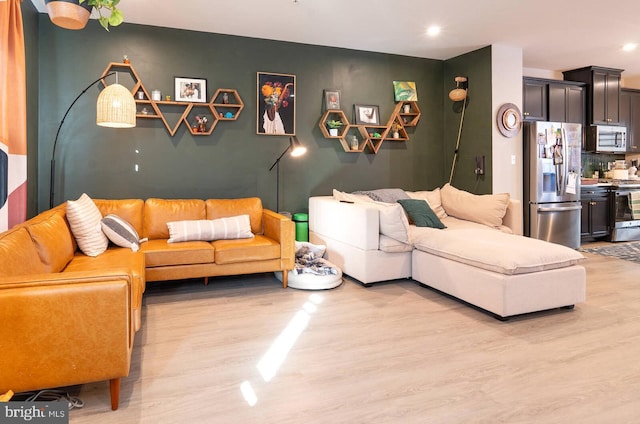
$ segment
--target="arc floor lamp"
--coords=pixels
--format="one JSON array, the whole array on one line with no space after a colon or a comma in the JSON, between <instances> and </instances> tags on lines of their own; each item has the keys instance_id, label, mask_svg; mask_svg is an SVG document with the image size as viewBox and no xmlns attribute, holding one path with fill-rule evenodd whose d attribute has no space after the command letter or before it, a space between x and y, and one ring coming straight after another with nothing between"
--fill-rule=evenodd
<instances>
[{"instance_id":1,"label":"arc floor lamp","mask_svg":"<svg viewBox=\"0 0 640 424\"><path fill-rule=\"evenodd\" d=\"M291 150L290 156L294 157L298 157L306 154L307 148L302 145L296 136L292 136L289 140L289 145L270 167L269 170L270 172L275 166L277 175L276 180L276 208L275 212L279 212L279 182L280 176L279 165L280 161L289 150Z\"/></svg>"},{"instance_id":2,"label":"arc floor lamp","mask_svg":"<svg viewBox=\"0 0 640 424\"><path fill-rule=\"evenodd\" d=\"M131 128L136 126L136 106L134 98L131 92L125 87L117 83L117 75L115 71L97 79L88 85L73 101L67 109L58 127L54 141L51 160L50 183L50 208L54 208L55 186L55 154L60 131L70 111L81 96L93 86L99 82L112 75L116 74L116 83L106 86L99 94L97 101L96 124L100 126L114 128Z\"/></svg>"}]
</instances>

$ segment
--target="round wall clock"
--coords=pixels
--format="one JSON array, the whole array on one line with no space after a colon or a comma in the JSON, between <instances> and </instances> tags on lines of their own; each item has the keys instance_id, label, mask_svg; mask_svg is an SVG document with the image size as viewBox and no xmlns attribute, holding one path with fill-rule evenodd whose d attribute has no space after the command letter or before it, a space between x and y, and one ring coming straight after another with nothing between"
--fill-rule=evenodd
<instances>
[{"instance_id":1,"label":"round wall clock","mask_svg":"<svg viewBox=\"0 0 640 424\"><path fill-rule=\"evenodd\" d=\"M521 113L518 107L512 103L505 103L500 108L496 117L498 128L502 135L509 138L516 136L521 129L522 119Z\"/></svg>"}]
</instances>

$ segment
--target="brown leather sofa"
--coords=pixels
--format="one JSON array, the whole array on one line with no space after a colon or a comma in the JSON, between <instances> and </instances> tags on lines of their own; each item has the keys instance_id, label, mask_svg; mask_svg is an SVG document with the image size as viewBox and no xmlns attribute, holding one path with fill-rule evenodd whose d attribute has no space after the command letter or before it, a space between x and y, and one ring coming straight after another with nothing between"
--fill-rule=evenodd
<instances>
[{"instance_id":1,"label":"brown leather sofa","mask_svg":"<svg viewBox=\"0 0 640 424\"><path fill-rule=\"evenodd\" d=\"M135 334L141 325L142 297L146 282L181 279L216 276L281 271L285 277L294 266L294 224L290 219L263 208L259 198L215 200L186 199L182 200L157 199L93 200L104 216L110 213L116 214L131 224L141 237L150 239L135 253L131 249L112 246L104 253L96 257L86 256L78 250L65 216L65 204L44 212L0 235L0 393L10 390L15 392L73 385L105 380L110 380L111 404L113 410L118 408L120 379L128 375ZM167 222L196 219L214 219L248 213L254 238L246 239L166 243L169 237Z\"/></svg>"}]
</instances>

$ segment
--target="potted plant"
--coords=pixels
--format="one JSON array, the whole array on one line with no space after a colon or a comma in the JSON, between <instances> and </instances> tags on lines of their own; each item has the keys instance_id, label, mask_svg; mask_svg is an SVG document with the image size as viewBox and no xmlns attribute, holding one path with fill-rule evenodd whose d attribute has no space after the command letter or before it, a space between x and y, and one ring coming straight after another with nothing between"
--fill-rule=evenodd
<instances>
[{"instance_id":1,"label":"potted plant","mask_svg":"<svg viewBox=\"0 0 640 424\"><path fill-rule=\"evenodd\" d=\"M329 129L330 136L338 136L338 132L340 127L345 124L342 121L338 120L330 120L326 122Z\"/></svg>"},{"instance_id":2,"label":"potted plant","mask_svg":"<svg viewBox=\"0 0 640 424\"><path fill-rule=\"evenodd\" d=\"M393 138L400 138L400 134L399 132L402 127L399 123L395 122L393 122L391 126L391 129Z\"/></svg>"},{"instance_id":3,"label":"potted plant","mask_svg":"<svg viewBox=\"0 0 640 424\"><path fill-rule=\"evenodd\" d=\"M66 29L78 30L84 28L90 16L92 10L95 8L99 15L98 21L102 27L109 31L109 26L119 26L123 21L123 13L117 6L120 0L45 0L47 11L52 22L56 25ZM104 14L108 11L109 15Z\"/></svg>"}]
</instances>

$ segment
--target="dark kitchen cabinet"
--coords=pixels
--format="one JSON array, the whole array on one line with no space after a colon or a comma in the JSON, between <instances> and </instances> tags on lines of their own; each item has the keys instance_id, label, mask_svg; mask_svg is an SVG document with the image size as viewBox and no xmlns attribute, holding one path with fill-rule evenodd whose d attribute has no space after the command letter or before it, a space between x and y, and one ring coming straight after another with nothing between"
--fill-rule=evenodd
<instances>
[{"instance_id":1,"label":"dark kitchen cabinet","mask_svg":"<svg viewBox=\"0 0 640 424\"><path fill-rule=\"evenodd\" d=\"M584 124L585 118L585 104L584 83L570 82L559 80L525 77L523 80L523 119L526 121L540 121L567 122Z\"/></svg>"},{"instance_id":2,"label":"dark kitchen cabinet","mask_svg":"<svg viewBox=\"0 0 640 424\"><path fill-rule=\"evenodd\" d=\"M584 92L582 84L575 84L560 82L550 82L548 86L548 121L557 122L579 123L583 125L585 120L585 109Z\"/></svg>"},{"instance_id":3,"label":"dark kitchen cabinet","mask_svg":"<svg viewBox=\"0 0 640 424\"><path fill-rule=\"evenodd\" d=\"M618 69L592 66L563 72L564 79L570 81L579 81L587 84L587 94L586 98L587 108L587 124L610 125L618 125L620 121L620 97L621 89L620 85L622 70Z\"/></svg>"},{"instance_id":4,"label":"dark kitchen cabinet","mask_svg":"<svg viewBox=\"0 0 640 424\"><path fill-rule=\"evenodd\" d=\"M581 214L581 237L582 241L589 241L608 236L610 233L610 209L611 205L610 196L610 192L608 188L589 186L583 186L581 190L581 203L582 207Z\"/></svg>"},{"instance_id":5,"label":"dark kitchen cabinet","mask_svg":"<svg viewBox=\"0 0 640 424\"><path fill-rule=\"evenodd\" d=\"M523 119L526 121L546 121L548 113L547 110L547 97L548 85L546 81L537 79L524 78L523 83Z\"/></svg>"},{"instance_id":6,"label":"dark kitchen cabinet","mask_svg":"<svg viewBox=\"0 0 640 424\"><path fill-rule=\"evenodd\" d=\"M623 89L621 91L620 102L620 125L627 127L627 152L634 153L640 153L640 90Z\"/></svg>"}]
</instances>

